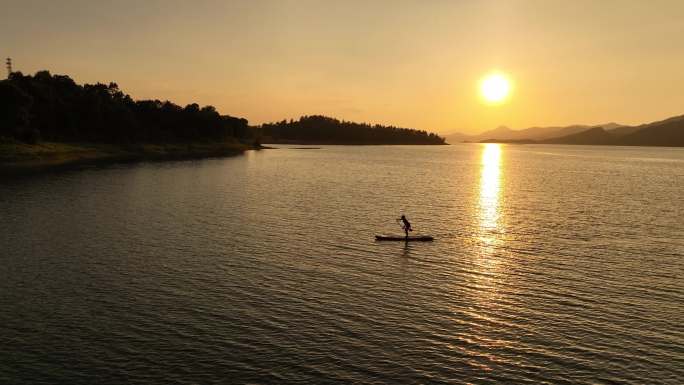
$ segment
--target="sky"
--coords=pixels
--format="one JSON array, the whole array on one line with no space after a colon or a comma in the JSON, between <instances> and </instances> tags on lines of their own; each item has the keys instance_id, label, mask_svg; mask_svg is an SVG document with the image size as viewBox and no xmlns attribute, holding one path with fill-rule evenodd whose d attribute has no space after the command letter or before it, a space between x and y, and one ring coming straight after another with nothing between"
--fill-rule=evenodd
<instances>
[{"instance_id":1,"label":"sky","mask_svg":"<svg viewBox=\"0 0 684 385\"><path fill-rule=\"evenodd\" d=\"M445 134L453 132L476 133L502 125L514 128L608 123L639 124L684 114L684 0L522 1L353 1L266 0L224 1L146 1L0 0L0 55L13 58L14 69L27 74L43 69L70 76L79 83L115 82L135 99L167 99L183 105L191 102L214 105L221 113L247 118L252 125L319 113L347 120L417 128ZM513 92L505 103L494 105L484 103L477 92L480 79L494 70L506 74L513 84Z\"/></svg>"}]
</instances>

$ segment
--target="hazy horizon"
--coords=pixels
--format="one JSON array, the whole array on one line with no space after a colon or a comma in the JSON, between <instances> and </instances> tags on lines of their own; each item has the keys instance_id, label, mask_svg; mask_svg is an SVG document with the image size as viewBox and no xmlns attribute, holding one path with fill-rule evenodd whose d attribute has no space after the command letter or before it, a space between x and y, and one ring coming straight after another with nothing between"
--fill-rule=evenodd
<instances>
[{"instance_id":1,"label":"hazy horizon","mask_svg":"<svg viewBox=\"0 0 684 385\"><path fill-rule=\"evenodd\" d=\"M13 59L15 72L32 73L43 69L73 77L78 82L115 82L135 99L167 99L183 104L192 102L214 105L221 113L245 117L252 125L321 113L338 118L422 129L444 134L455 132L474 134L504 125L516 129L537 126L593 125L613 122L630 125L652 122L684 113L684 43L676 37L683 33L684 3L675 1L642 2L491 2L360 2L330 3L309 1L203 2L193 3L152 1L141 3L123 1L112 4L71 1L62 2L28 1L2 4L0 54ZM507 103L488 105L479 99L477 89L481 77L495 69L508 75L514 88Z\"/></svg>"}]
</instances>

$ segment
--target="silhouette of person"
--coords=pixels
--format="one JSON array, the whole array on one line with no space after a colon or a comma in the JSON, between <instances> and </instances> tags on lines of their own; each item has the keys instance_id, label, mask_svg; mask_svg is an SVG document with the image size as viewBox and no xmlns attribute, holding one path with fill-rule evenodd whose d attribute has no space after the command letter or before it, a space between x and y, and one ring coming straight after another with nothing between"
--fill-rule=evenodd
<instances>
[{"instance_id":1,"label":"silhouette of person","mask_svg":"<svg viewBox=\"0 0 684 385\"><path fill-rule=\"evenodd\" d=\"M406 219L405 215L402 215L400 219L402 223L402 226L405 232L406 236L407 239L408 237L409 231L412 231L411 225L409 221Z\"/></svg>"}]
</instances>

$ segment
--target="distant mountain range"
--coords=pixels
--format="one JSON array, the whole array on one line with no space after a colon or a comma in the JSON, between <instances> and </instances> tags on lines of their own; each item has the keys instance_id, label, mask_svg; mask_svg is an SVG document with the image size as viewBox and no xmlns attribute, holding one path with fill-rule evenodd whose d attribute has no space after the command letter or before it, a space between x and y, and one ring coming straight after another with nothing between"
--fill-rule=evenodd
<instances>
[{"instance_id":1,"label":"distant mountain range","mask_svg":"<svg viewBox=\"0 0 684 385\"><path fill-rule=\"evenodd\" d=\"M561 127L535 127L519 130L513 130L504 126L475 135L469 135L458 133L446 134L446 139L448 143L471 142L535 143L603 145L669 146L684 146L684 114L664 120L636 126L628 126L615 123L610 123L593 126L583 125L576 125Z\"/></svg>"}]
</instances>

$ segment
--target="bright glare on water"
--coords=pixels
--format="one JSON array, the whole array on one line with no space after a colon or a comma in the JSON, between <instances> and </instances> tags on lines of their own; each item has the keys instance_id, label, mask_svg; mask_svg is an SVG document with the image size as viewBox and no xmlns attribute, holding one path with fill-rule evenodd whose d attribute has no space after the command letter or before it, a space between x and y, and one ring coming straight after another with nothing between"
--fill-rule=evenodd
<instances>
[{"instance_id":1,"label":"bright glare on water","mask_svg":"<svg viewBox=\"0 0 684 385\"><path fill-rule=\"evenodd\" d=\"M681 384L684 378L684 149L532 145L466 144L450 146L328 146L318 149L285 148L252 152L234 158L112 166L0 181L0 383L180 383L193 384L378 383L502 383ZM374 234L401 234L396 218L405 213L417 234L434 235L433 243L374 242Z\"/></svg>"}]
</instances>

